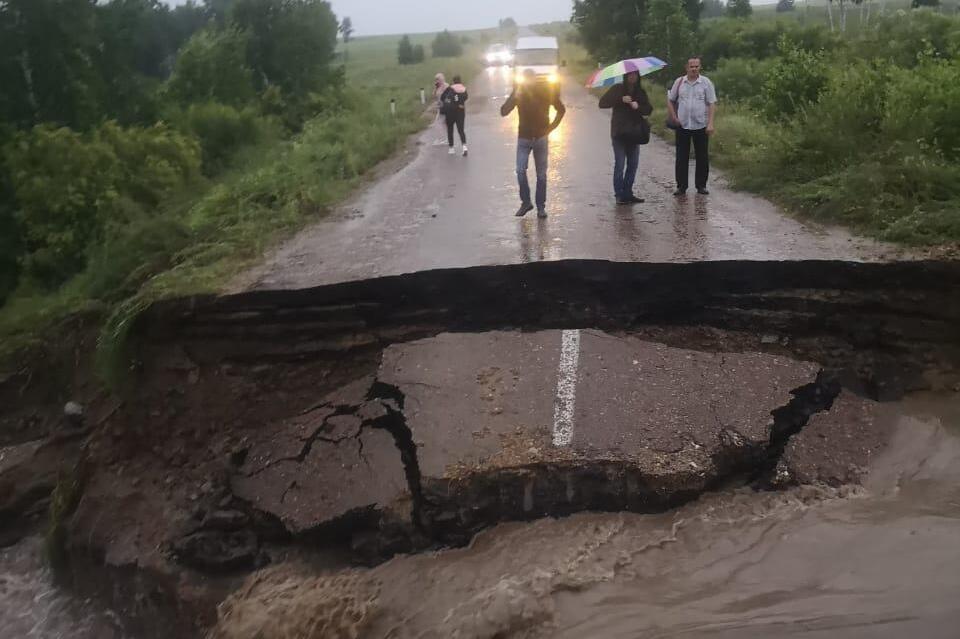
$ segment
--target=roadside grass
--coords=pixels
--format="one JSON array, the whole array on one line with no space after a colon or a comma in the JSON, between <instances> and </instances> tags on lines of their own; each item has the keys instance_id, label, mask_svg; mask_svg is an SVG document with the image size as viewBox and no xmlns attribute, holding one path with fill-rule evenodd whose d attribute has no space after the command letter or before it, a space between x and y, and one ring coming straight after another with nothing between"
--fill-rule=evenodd
<instances>
[{"instance_id":1,"label":"roadside grass","mask_svg":"<svg viewBox=\"0 0 960 639\"><path fill-rule=\"evenodd\" d=\"M244 150L232 163L232 168L156 211L156 219L164 224L150 227L151 246L142 247L137 236L130 237L131 254L128 260L92 261L85 270L54 292L20 289L0 310L0 364L9 363L29 348L41 349L60 334L64 321L79 313L102 319L97 356L99 374L115 388L127 377L125 341L135 317L157 300L218 292L237 275L258 262L268 248L324 215L360 184L369 170L395 152L407 138L428 123L419 99L419 87L427 89L428 102L435 71L471 77L480 71L480 32L469 34L462 57L429 59L422 64L400 67L396 58L397 35L351 41L346 66L346 87L324 105L321 113L305 123L302 131L287 140L273 135ZM94 282L118 282L117 286L94 296ZM98 269L115 269L118 263L133 267L130 273L98 272ZM413 37L414 42L431 41L433 34ZM390 113L390 98L396 98L396 116Z\"/></svg>"},{"instance_id":2,"label":"roadside grass","mask_svg":"<svg viewBox=\"0 0 960 639\"><path fill-rule=\"evenodd\" d=\"M734 103L723 105L717 116L717 133L711 140L711 163L724 170L732 187L761 195L777 203L792 215L831 225L840 224L868 236L909 246L952 246L960 242L960 186L960 166L936 160L919 148L899 147L889 154L854 163L814 179L800 179L782 150L797 147L797 133L790 128L769 122L747 106ZM671 144L674 134L665 126L663 117L654 117L651 121L653 132ZM924 196L923 189L938 190L934 197Z\"/></svg>"},{"instance_id":3,"label":"roadside grass","mask_svg":"<svg viewBox=\"0 0 960 639\"><path fill-rule=\"evenodd\" d=\"M763 39L774 19L782 25L802 18L807 9L798 3L796 12L781 13L757 7L751 21L727 20L710 25L705 34L745 35L729 41L734 55L725 55L714 38L711 59L720 63L705 70L716 82L720 96L716 133L711 142L711 160L725 171L733 187L756 193L776 202L792 215L828 224L842 225L866 236L906 245L934 247L937 253L951 254L960 243L960 161L953 78L960 77L960 64L956 59L960 20L950 16L956 9L943 7L944 18L929 10L905 11L906 3L871 3L872 19L860 26L859 9L852 5L847 17L847 31L818 44L811 38L807 47L824 46L824 52L813 51L806 55L822 56L824 63L814 69L795 45L781 44L780 52L772 55ZM651 119L655 133L672 140L661 116ZM826 13L817 18L817 33L825 33ZM792 92L804 82L811 97ZM810 4L808 18L825 6ZM839 11L834 4L835 25Z\"/></svg>"}]
</instances>

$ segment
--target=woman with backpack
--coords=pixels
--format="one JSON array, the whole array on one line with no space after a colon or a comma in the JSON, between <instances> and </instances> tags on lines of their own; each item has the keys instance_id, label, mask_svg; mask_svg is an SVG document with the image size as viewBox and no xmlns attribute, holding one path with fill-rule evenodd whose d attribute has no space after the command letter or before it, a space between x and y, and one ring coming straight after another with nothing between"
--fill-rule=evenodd
<instances>
[{"instance_id":1,"label":"woman with backpack","mask_svg":"<svg viewBox=\"0 0 960 639\"><path fill-rule=\"evenodd\" d=\"M462 146L462 154L465 158L468 154L467 142L465 132L465 104L468 98L466 87L462 83L461 79L458 75L453 77L453 83L445 88L440 96L440 109L446 120L449 148L448 152L451 156L455 153L453 132L456 125Z\"/></svg>"},{"instance_id":2,"label":"woman with backpack","mask_svg":"<svg viewBox=\"0 0 960 639\"><path fill-rule=\"evenodd\" d=\"M645 201L632 193L639 162L639 146L649 141L650 129L646 117L652 113L653 108L645 91L642 87L639 73L632 72L624 75L622 83L613 86L600 98L599 105L601 109L612 109L611 128L611 135L614 154L614 171L613 184L617 204L627 205Z\"/></svg>"}]
</instances>

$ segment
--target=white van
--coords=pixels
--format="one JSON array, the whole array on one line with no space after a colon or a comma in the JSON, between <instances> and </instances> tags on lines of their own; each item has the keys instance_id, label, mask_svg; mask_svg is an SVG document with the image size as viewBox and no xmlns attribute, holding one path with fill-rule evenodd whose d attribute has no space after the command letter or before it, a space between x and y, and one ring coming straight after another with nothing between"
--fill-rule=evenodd
<instances>
[{"instance_id":1,"label":"white van","mask_svg":"<svg viewBox=\"0 0 960 639\"><path fill-rule=\"evenodd\" d=\"M559 81L559 48L557 39L553 37L520 37L517 41L514 53L514 65L517 83L522 82L525 70L532 69L535 73L538 81L545 81L554 84Z\"/></svg>"}]
</instances>

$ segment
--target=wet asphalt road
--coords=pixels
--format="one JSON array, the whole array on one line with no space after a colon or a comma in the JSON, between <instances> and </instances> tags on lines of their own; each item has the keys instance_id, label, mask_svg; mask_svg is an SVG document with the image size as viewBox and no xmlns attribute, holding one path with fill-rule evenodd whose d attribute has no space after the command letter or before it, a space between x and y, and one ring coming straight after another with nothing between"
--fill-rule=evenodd
<instances>
[{"instance_id":1,"label":"wet asphalt road","mask_svg":"<svg viewBox=\"0 0 960 639\"><path fill-rule=\"evenodd\" d=\"M577 258L664 262L741 259L762 260L828 259L879 260L896 258L898 251L891 246L856 237L839 229L821 230L788 218L767 200L729 190L719 170L712 173L709 196L673 197L673 148L658 138L642 149L636 191L647 203L633 207L619 207L613 202L609 112L600 111L579 78L566 77L562 95L568 107L566 119L551 137L547 220L513 217L519 202L515 173L516 114L502 119L498 110L510 86L510 70L491 68L473 81L467 119L469 157L447 155L445 128L439 121L419 135L413 159L394 174L381 178L322 221L310 227L267 256L264 264L239 278L232 290L299 288L429 269ZM651 96L656 108L652 118L664 117L658 96ZM724 127L722 109L717 124ZM535 179L531 157L530 178Z\"/></svg>"}]
</instances>

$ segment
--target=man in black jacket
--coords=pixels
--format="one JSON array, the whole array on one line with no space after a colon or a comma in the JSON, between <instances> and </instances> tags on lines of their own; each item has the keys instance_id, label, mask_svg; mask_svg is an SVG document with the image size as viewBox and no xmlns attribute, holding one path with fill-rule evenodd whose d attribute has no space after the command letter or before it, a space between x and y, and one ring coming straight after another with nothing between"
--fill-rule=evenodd
<instances>
[{"instance_id":1,"label":"man in black jacket","mask_svg":"<svg viewBox=\"0 0 960 639\"><path fill-rule=\"evenodd\" d=\"M558 89L546 82L538 82L535 73L528 68L524 73L522 80L516 83L512 92L501 108L501 115L506 117L516 108L519 113L518 140L516 162L521 204L515 216L521 217L533 209L527 171L531 151L533 152L537 176L536 195L537 214L539 218L547 218L546 207L547 174L549 147L548 135L557 128L565 115L566 109L560 98ZM555 107L556 113L554 120L550 121L550 106Z\"/></svg>"},{"instance_id":2,"label":"man in black jacket","mask_svg":"<svg viewBox=\"0 0 960 639\"><path fill-rule=\"evenodd\" d=\"M645 201L632 193L639 162L639 147L641 142L636 137L642 125L649 135L648 124L642 120L651 114L653 109L646 93L641 86L639 73L633 72L625 75L622 83L612 86L601 98L599 104L601 109L612 108L613 112L611 120L611 135L614 154L614 170L613 185L617 204L626 205Z\"/></svg>"}]
</instances>

